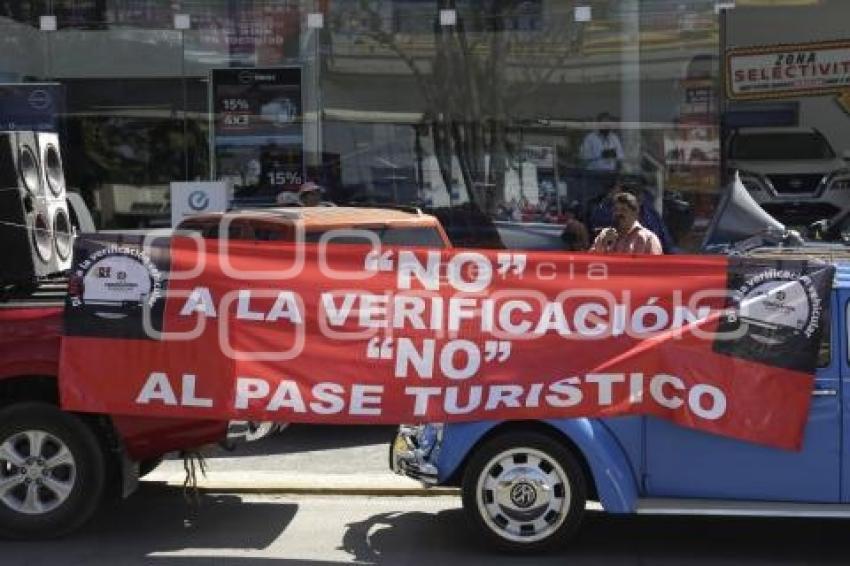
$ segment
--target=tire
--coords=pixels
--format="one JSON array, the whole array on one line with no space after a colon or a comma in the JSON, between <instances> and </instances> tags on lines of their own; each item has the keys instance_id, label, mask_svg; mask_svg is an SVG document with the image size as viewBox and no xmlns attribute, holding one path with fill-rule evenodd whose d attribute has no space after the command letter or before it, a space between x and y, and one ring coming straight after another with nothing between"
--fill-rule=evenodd
<instances>
[{"instance_id":1,"label":"tire","mask_svg":"<svg viewBox=\"0 0 850 566\"><path fill-rule=\"evenodd\" d=\"M503 551L515 553L533 553L547 551L562 546L576 533L584 514L587 490L587 480L582 468L567 446L545 434L532 431L506 432L488 440L473 453L464 473L462 487L463 507L475 529L482 534L488 545Z\"/></svg>"},{"instance_id":2,"label":"tire","mask_svg":"<svg viewBox=\"0 0 850 566\"><path fill-rule=\"evenodd\" d=\"M105 484L105 460L103 450L94 433L77 417L48 404L29 402L14 405L0 410L0 536L19 539L46 538L61 536L81 526L93 515L103 496Z\"/></svg>"}]
</instances>

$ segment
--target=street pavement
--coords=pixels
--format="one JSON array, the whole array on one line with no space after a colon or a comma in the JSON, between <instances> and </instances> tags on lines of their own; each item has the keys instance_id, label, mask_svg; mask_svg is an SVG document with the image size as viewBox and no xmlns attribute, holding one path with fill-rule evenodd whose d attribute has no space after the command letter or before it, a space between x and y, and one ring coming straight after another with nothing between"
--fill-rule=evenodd
<instances>
[{"instance_id":1,"label":"street pavement","mask_svg":"<svg viewBox=\"0 0 850 566\"><path fill-rule=\"evenodd\" d=\"M459 564L518 565L691 566L848 564L846 544L847 521L829 520L610 516L591 509L577 538L569 547L549 555L526 557L500 555L485 547L467 523L458 495L422 496L414 481L415 490L399 492L400 479L386 471L388 443L393 433L393 427L297 426L233 453L217 450L208 453L209 489L196 494L183 492L183 461L166 461L128 500L109 502L85 528L63 539L37 542L0 541L0 566L141 564L171 566L233 565L238 566L365 564L425 566ZM367 495L351 486L371 485L381 496ZM327 490L296 490L297 486L328 486Z\"/></svg>"},{"instance_id":2,"label":"street pavement","mask_svg":"<svg viewBox=\"0 0 850 566\"><path fill-rule=\"evenodd\" d=\"M45 542L0 542L3 566L78 565L104 566L145 564L157 566L183 566L222 565L245 566L331 565L348 563L423 566L459 564L518 565L690 566L847 564L846 521L771 520L656 517L616 517L590 511L578 536L568 548L549 555L528 557L502 556L483 546L468 526L457 497L352 497L303 495L245 495L205 493L196 501L184 499L181 489L147 482L133 498L108 505L86 528L64 539Z\"/></svg>"},{"instance_id":3,"label":"street pavement","mask_svg":"<svg viewBox=\"0 0 850 566\"><path fill-rule=\"evenodd\" d=\"M387 471L389 443L393 440L397 427L386 426L322 425L293 424L276 434L256 442L240 444L231 452L220 449L209 451L209 462L222 470L284 470L307 473L322 471L330 473L382 473Z\"/></svg>"},{"instance_id":4,"label":"street pavement","mask_svg":"<svg viewBox=\"0 0 850 566\"><path fill-rule=\"evenodd\" d=\"M393 474L388 467L388 452L396 427L378 426L293 425L282 432L253 443L243 444L231 452L216 448L205 451L206 477L197 474L199 486L206 489L230 492L339 494L356 495L431 495L445 493L446 490L424 490L418 482ZM164 483L174 486L182 486L186 475L182 459L172 458L164 463L144 480Z\"/></svg>"}]
</instances>

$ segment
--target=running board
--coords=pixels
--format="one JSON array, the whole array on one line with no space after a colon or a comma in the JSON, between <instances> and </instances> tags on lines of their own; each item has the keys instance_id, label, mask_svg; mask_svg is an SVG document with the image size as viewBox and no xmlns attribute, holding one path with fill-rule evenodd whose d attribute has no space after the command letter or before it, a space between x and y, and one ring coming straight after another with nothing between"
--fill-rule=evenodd
<instances>
[{"instance_id":1,"label":"running board","mask_svg":"<svg viewBox=\"0 0 850 566\"><path fill-rule=\"evenodd\" d=\"M656 515L736 516L771 517L809 517L832 518L850 518L850 504L813 504L778 502L763 502L723 500L647 498L638 500L635 512L639 514Z\"/></svg>"}]
</instances>

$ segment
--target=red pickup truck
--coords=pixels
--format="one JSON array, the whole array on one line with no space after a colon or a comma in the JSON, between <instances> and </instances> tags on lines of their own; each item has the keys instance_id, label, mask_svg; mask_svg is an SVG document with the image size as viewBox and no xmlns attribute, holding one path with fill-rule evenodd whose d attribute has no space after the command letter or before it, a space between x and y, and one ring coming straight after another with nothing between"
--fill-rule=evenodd
<instances>
[{"instance_id":1,"label":"red pickup truck","mask_svg":"<svg viewBox=\"0 0 850 566\"><path fill-rule=\"evenodd\" d=\"M216 421L74 414L60 410L57 381L66 283L60 280L53 283L44 283L34 290L24 293L5 292L0 298L0 536L24 538L61 535L79 526L93 514L104 497L129 495L134 489L140 476L150 471L167 452L192 449L227 439L229 423Z\"/></svg>"},{"instance_id":2,"label":"red pickup truck","mask_svg":"<svg viewBox=\"0 0 850 566\"><path fill-rule=\"evenodd\" d=\"M70 413L59 409L58 376L66 282L61 280L41 284L35 291L17 294L0 289L0 536L24 538L56 535L69 532L89 519L104 496L131 494L139 476L152 469L167 452L190 449L225 440L258 438L249 423L155 418ZM362 243L370 240L351 234L354 229L373 234L384 245L452 246L437 218L414 211L340 207L246 210L229 213L228 238L260 240L290 240L296 224L303 226L306 242L317 242L339 229L333 243ZM186 219L178 229L198 233L205 238L219 238L223 214L207 214Z\"/></svg>"}]
</instances>

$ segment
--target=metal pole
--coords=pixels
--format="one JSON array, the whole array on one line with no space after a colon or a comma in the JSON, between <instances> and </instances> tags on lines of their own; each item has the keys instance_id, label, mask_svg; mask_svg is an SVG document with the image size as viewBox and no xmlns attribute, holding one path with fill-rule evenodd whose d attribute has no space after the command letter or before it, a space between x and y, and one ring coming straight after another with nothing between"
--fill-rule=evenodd
<instances>
[{"instance_id":1,"label":"metal pole","mask_svg":"<svg viewBox=\"0 0 850 566\"><path fill-rule=\"evenodd\" d=\"M727 78L726 71L726 59L725 55L727 47L728 33L728 8L721 8L718 10L719 28L719 54L718 61L719 73L717 89L717 107L716 111L719 115L719 138L718 142L720 146L719 178L721 187L725 187L730 181L726 166L727 158L724 146L727 134L726 120L728 101L726 94L726 84Z\"/></svg>"},{"instance_id":2,"label":"metal pole","mask_svg":"<svg viewBox=\"0 0 850 566\"><path fill-rule=\"evenodd\" d=\"M181 78L182 100L183 111L182 113L183 145L184 167L184 181L189 181L188 131L188 99L185 54L185 31L180 29L181 53Z\"/></svg>"},{"instance_id":3,"label":"metal pole","mask_svg":"<svg viewBox=\"0 0 850 566\"><path fill-rule=\"evenodd\" d=\"M621 48L621 122L629 125L626 129L621 128L621 133L624 144L625 162L627 171L640 168L641 146L640 126L641 114L640 53L640 5L638 0L621 0L621 7L623 34L623 44Z\"/></svg>"},{"instance_id":4,"label":"metal pole","mask_svg":"<svg viewBox=\"0 0 850 566\"><path fill-rule=\"evenodd\" d=\"M558 159L557 150L557 141L553 147L553 173L556 202L557 209L559 218L563 213L559 183Z\"/></svg>"}]
</instances>

